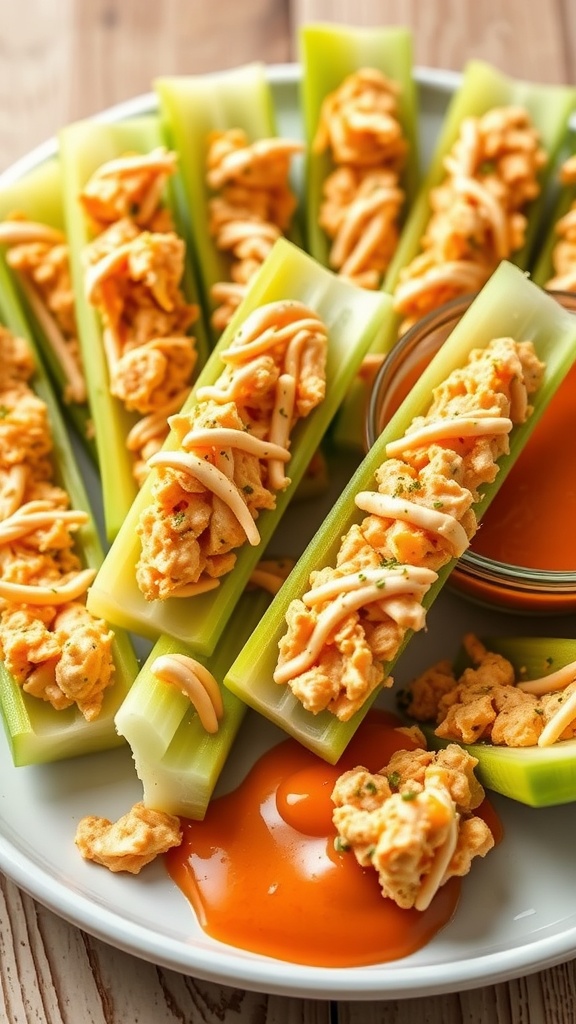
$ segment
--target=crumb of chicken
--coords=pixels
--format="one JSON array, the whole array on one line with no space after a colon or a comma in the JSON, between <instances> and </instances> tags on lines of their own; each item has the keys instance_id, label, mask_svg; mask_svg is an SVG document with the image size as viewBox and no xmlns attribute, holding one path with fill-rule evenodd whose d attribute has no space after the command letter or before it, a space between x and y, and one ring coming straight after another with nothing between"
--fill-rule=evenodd
<instances>
[{"instance_id":1,"label":"crumb of chicken","mask_svg":"<svg viewBox=\"0 0 576 1024\"><path fill-rule=\"evenodd\" d=\"M402 908L424 909L439 887L452 877L468 874L474 857L485 856L494 845L494 837L483 819L472 813L484 799L484 790L474 776L475 759L454 744L436 753L421 748L396 752L388 764L377 773L358 767L344 773L336 782L332 794L334 806L333 821L338 833L340 850L351 850L361 866L376 869L383 897L392 899ZM450 852L445 864L442 858L448 843Z\"/></svg>"},{"instance_id":2,"label":"crumb of chicken","mask_svg":"<svg viewBox=\"0 0 576 1024\"><path fill-rule=\"evenodd\" d=\"M137 874L157 857L182 842L182 832L179 818L161 811L148 808L141 802L134 805L130 811L115 822L96 816L87 816L81 819L77 827L75 842L83 858L102 865L112 872L125 872Z\"/></svg>"},{"instance_id":3,"label":"crumb of chicken","mask_svg":"<svg viewBox=\"0 0 576 1024\"><path fill-rule=\"evenodd\" d=\"M459 741L463 743L487 742L497 745L513 747L536 746L543 729L576 686L572 684L559 692L539 696L516 688L517 679L512 664L503 656L488 650L474 634L468 634L464 639L464 646L473 663L457 678L449 661L442 661L426 670L413 681L403 696L403 708L408 716L422 722L435 722L435 734L440 738ZM572 722L562 731L560 739L568 739L576 736L576 722Z\"/></svg>"}]
</instances>

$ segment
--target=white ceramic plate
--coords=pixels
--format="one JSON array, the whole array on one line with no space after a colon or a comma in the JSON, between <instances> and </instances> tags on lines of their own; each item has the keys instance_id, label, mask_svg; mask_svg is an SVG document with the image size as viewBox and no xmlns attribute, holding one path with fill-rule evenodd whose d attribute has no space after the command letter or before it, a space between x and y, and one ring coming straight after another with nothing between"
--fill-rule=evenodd
<instances>
[{"instance_id":1,"label":"white ceramic plate","mask_svg":"<svg viewBox=\"0 0 576 1024\"><path fill-rule=\"evenodd\" d=\"M81 859L73 842L77 822L85 813L117 818L142 796L127 749L50 766L13 769L5 742L0 742L0 868L28 893L62 917L116 947L166 967L217 982L284 995L338 999L404 998L455 991L501 981L558 963L576 955L576 889L574 885L573 807L534 811L498 797L494 801L505 826L505 840L464 879L461 900L453 921L426 947L410 957L387 964L347 969L318 969L281 962L220 944L203 934L183 894L170 880L161 863L155 863L137 877L114 875ZM574 619L526 620L483 611L444 590L430 613L428 634L415 637L397 668L397 686L435 659L452 654L465 630L574 636ZM457 75L423 70L419 74L424 158L428 155ZM260 752L283 736L278 730L251 713L222 779L220 791L236 783ZM297 98L298 68L283 66L269 70L282 133L301 134ZM303 544L333 502L333 493L299 516L297 511L287 514L274 550L293 552L295 534ZM104 119L116 119L151 109L155 99L146 96L102 114ZM4 179L17 177L55 149L50 141L6 172ZM87 465L88 485L97 503L99 497L95 478Z\"/></svg>"}]
</instances>

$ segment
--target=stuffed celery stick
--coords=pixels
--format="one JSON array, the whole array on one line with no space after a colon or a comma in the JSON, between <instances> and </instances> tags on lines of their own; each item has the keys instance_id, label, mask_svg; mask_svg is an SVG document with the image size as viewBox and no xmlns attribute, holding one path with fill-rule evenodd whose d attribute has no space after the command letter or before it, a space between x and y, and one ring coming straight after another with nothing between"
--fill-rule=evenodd
<instances>
[{"instance_id":1,"label":"stuffed celery stick","mask_svg":"<svg viewBox=\"0 0 576 1024\"><path fill-rule=\"evenodd\" d=\"M535 807L551 806L576 801L576 641L545 637L490 637L482 640L471 634L464 638L463 645L454 662L444 661L425 671L399 694L399 701L406 715L421 726L431 747L438 748L452 742L460 743L478 762L476 773L485 786L510 798Z\"/></svg>"},{"instance_id":2,"label":"stuffed celery stick","mask_svg":"<svg viewBox=\"0 0 576 1024\"><path fill-rule=\"evenodd\" d=\"M15 765L47 762L109 748L119 744L113 717L137 674L137 662L127 636L87 613L84 594L103 557L86 494L56 399L30 338L12 282L4 264L0 262L0 343L2 370L0 390L0 516L0 702L6 734Z\"/></svg>"},{"instance_id":3,"label":"stuffed celery stick","mask_svg":"<svg viewBox=\"0 0 576 1024\"><path fill-rule=\"evenodd\" d=\"M93 459L96 455L84 371L79 349L73 293L70 277L69 254L63 216L60 166L57 158L47 160L15 181L10 181L0 187L0 244L14 279L36 342L47 365L57 393L69 418Z\"/></svg>"},{"instance_id":4,"label":"stuffed celery stick","mask_svg":"<svg viewBox=\"0 0 576 1024\"><path fill-rule=\"evenodd\" d=\"M544 86L513 80L481 61L468 63L460 86L449 105L428 171L412 206L386 278L386 287L393 295L396 322L392 330L396 336L443 303L461 295L477 292L503 258L523 268L527 268L544 212L545 187L562 144L576 96L575 89L561 86ZM345 445L353 438L359 402L357 385L338 417L335 434L338 444Z\"/></svg>"},{"instance_id":5,"label":"stuffed celery stick","mask_svg":"<svg viewBox=\"0 0 576 1024\"><path fill-rule=\"evenodd\" d=\"M549 290L572 292L576 291L576 155L572 153L563 159L556 172L556 182L549 220L549 227L540 248L532 270L533 281Z\"/></svg>"},{"instance_id":6,"label":"stuffed celery stick","mask_svg":"<svg viewBox=\"0 0 576 1024\"><path fill-rule=\"evenodd\" d=\"M66 217L80 341L85 365L101 473L106 531L109 539L115 536L145 475L147 456L160 447L167 434L167 417L182 406L193 378L205 360L207 346L183 224L179 222L170 187L178 157L165 149L157 116L147 116L110 124L88 120L71 125L60 132L60 153Z\"/></svg>"},{"instance_id":7,"label":"stuffed celery stick","mask_svg":"<svg viewBox=\"0 0 576 1024\"><path fill-rule=\"evenodd\" d=\"M185 644L164 636L157 641L128 695L116 714L116 728L131 746L137 774L143 786L143 802L148 807L183 817L202 819L219 776L247 710L246 705L222 686L224 674L258 622L268 603L268 595L254 590L242 596L230 621L226 637L212 656L200 662L218 683L220 704L214 709L215 698L207 690L197 698L195 691L202 683L194 672L191 697L185 690L186 679L193 670L194 660ZM206 703L206 695L210 702L205 710L201 701ZM179 682L183 670L183 681Z\"/></svg>"},{"instance_id":8,"label":"stuffed celery stick","mask_svg":"<svg viewBox=\"0 0 576 1024\"><path fill-rule=\"evenodd\" d=\"M154 82L168 143L179 152L181 172L179 178L184 204L190 212L190 226L213 337L218 338L246 292L249 282L277 238L283 236L298 242L296 216L297 200L291 185L293 160L303 148L301 140L278 138L272 95L263 64L255 63L216 74L197 76L161 77Z\"/></svg>"},{"instance_id":9,"label":"stuffed celery stick","mask_svg":"<svg viewBox=\"0 0 576 1024\"><path fill-rule=\"evenodd\" d=\"M412 632L425 626L425 613L472 536L483 513L528 438L549 400L574 361L576 334L575 319L508 262L502 262L375 443L225 679L226 686L328 761L336 761L389 675Z\"/></svg>"},{"instance_id":10,"label":"stuffed celery stick","mask_svg":"<svg viewBox=\"0 0 576 1024\"><path fill-rule=\"evenodd\" d=\"M451 298L478 290L503 258L523 268L528 266L545 209L545 187L566 134L576 95L573 87L542 85L511 79L480 60L468 63L461 83L448 108L430 166L409 217L390 270L388 286L392 293L402 329Z\"/></svg>"},{"instance_id":11,"label":"stuffed celery stick","mask_svg":"<svg viewBox=\"0 0 576 1024\"><path fill-rule=\"evenodd\" d=\"M382 287L418 183L419 175L416 84L413 77L412 38L406 28L362 28L313 24L304 26L299 36L302 73L301 93L306 143L305 185L308 251L320 262L365 287Z\"/></svg>"},{"instance_id":12,"label":"stuffed celery stick","mask_svg":"<svg viewBox=\"0 0 576 1024\"><path fill-rule=\"evenodd\" d=\"M182 640L201 654L211 654L252 571L287 506L375 334L385 328L390 308L390 296L365 291L337 278L288 241L279 238L209 360L180 416L172 420L173 430L161 453L151 460L154 466L91 588L88 606L97 614L153 638L165 633Z\"/></svg>"}]
</instances>

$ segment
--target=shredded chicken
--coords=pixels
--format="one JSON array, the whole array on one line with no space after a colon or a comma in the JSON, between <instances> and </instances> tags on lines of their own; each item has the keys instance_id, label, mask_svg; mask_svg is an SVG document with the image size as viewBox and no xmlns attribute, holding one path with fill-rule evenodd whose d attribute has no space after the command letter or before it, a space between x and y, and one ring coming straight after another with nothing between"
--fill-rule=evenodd
<instances>
[{"instance_id":1,"label":"shredded chicken","mask_svg":"<svg viewBox=\"0 0 576 1024\"><path fill-rule=\"evenodd\" d=\"M464 637L463 646L473 664L456 677L450 661L441 661L427 670L414 680L401 699L407 714L418 721L436 723L435 735L469 744L483 742L512 747L544 746L576 736L576 662L551 676L525 682L517 678L512 664L504 657L488 650L476 636L470 634Z\"/></svg>"},{"instance_id":2,"label":"shredded chicken","mask_svg":"<svg viewBox=\"0 0 576 1024\"><path fill-rule=\"evenodd\" d=\"M463 121L458 139L444 161L445 179L430 194L430 219L421 242L421 251L401 273L394 295L395 310L404 316L400 331L404 331L424 315L447 301L465 293L476 291L482 286L499 263L521 249L524 244L529 206L540 192L539 174L548 159L527 111L521 107L510 106L491 109L481 117L469 117Z\"/></svg>"},{"instance_id":3,"label":"shredded chicken","mask_svg":"<svg viewBox=\"0 0 576 1024\"><path fill-rule=\"evenodd\" d=\"M112 633L104 622L90 615L84 605L87 588L94 578L95 570L83 568L74 547L74 533L89 520L87 512L70 509L68 494L53 482L52 439L46 404L28 386L35 368L27 343L0 328L0 363L3 369L0 390L0 660L26 692L61 710L75 705L89 722L99 715L105 691L113 680Z\"/></svg>"},{"instance_id":4,"label":"shredded chicken","mask_svg":"<svg viewBox=\"0 0 576 1024\"><path fill-rule=\"evenodd\" d=\"M175 231L168 208L163 201L163 190L167 179L176 169L176 156L160 148L144 155L130 154L101 166L86 184L80 198L95 233L85 252L85 288L88 299L100 313L112 394L129 410L141 416L126 441L134 457L134 473L139 484L146 477L148 457L161 448L168 433L167 418L181 408L189 392L197 357L194 338L187 332L198 316L198 308L186 302L182 289L185 261L185 244Z\"/></svg>"},{"instance_id":5,"label":"shredded chicken","mask_svg":"<svg viewBox=\"0 0 576 1024\"><path fill-rule=\"evenodd\" d=\"M140 516L138 531L143 549L137 566L137 583L147 600L187 596L218 586L219 579L233 568L236 558L235 549L246 542L258 545L260 538L256 523L260 510L275 508L275 494L290 484L284 468L290 457L290 434L297 420L308 415L325 396L326 327L313 311L296 302L276 302L259 308L250 315L222 357L224 369L214 385L198 389L191 411L170 418L170 424L179 443L176 449L167 448L150 459L150 465L157 468L152 489L153 499Z\"/></svg>"},{"instance_id":6,"label":"shredded chicken","mask_svg":"<svg viewBox=\"0 0 576 1024\"><path fill-rule=\"evenodd\" d=\"M327 96L321 107L319 123L313 143L313 151L320 153L328 151L335 168L324 181L319 223L331 241L330 264L338 273L362 287L373 289L378 288L397 246L399 234L399 220L405 197L400 182L408 146L399 117L398 100L399 86L375 68L362 68L345 79L336 91Z\"/></svg>"},{"instance_id":7,"label":"shredded chicken","mask_svg":"<svg viewBox=\"0 0 576 1024\"><path fill-rule=\"evenodd\" d=\"M73 288L70 275L69 249L64 233L44 224L30 221L21 212L13 212L0 225L0 243L7 247L6 259L11 269L17 273L31 308L64 373L67 382L63 397L66 403L84 403L86 399L86 385L78 339Z\"/></svg>"},{"instance_id":8,"label":"shredded chicken","mask_svg":"<svg viewBox=\"0 0 576 1024\"><path fill-rule=\"evenodd\" d=\"M145 807L140 801L114 823L103 817L87 816L81 819L77 827L75 842L83 858L98 863L113 872L125 872L137 874L157 857L182 842L182 832L179 818L164 812Z\"/></svg>"},{"instance_id":9,"label":"shredded chicken","mask_svg":"<svg viewBox=\"0 0 576 1024\"><path fill-rule=\"evenodd\" d=\"M423 599L439 570L466 548L478 525L473 507L482 484L493 481L498 471L498 458L508 451L508 434L513 424L523 422L530 413L529 397L538 387L544 369L530 343L504 338L493 340L485 349L473 351L466 366L453 372L435 391L427 415L414 420L406 434L387 445L387 457L375 473L375 490L358 493L356 507L367 513L361 521L353 524L343 538L334 564L310 573L310 591L291 603L286 615L287 629L279 644L279 660L273 677L279 685L288 685L304 707L315 714L325 709L347 721L385 679L383 663L393 661L408 631L425 628Z\"/></svg>"},{"instance_id":10,"label":"shredded chicken","mask_svg":"<svg viewBox=\"0 0 576 1024\"><path fill-rule=\"evenodd\" d=\"M213 285L211 295L217 306L211 318L215 331L223 331L245 294L249 283L266 258L277 238L289 230L297 202L289 183L292 157L304 149L299 141L277 138L262 139L250 143L244 131L236 128L225 131L215 131L210 134L206 161L208 186L214 193L209 202L209 229L217 248L228 256L230 279Z\"/></svg>"},{"instance_id":11,"label":"shredded chicken","mask_svg":"<svg viewBox=\"0 0 576 1024\"><path fill-rule=\"evenodd\" d=\"M576 200L571 202L569 210L557 221L554 230L558 237L551 254L551 259L553 270L553 275L546 283L546 287L551 290L570 291L576 290ZM560 181L563 186L573 186L576 182L576 156L573 155L563 163L560 173Z\"/></svg>"},{"instance_id":12,"label":"shredded chicken","mask_svg":"<svg viewBox=\"0 0 576 1024\"><path fill-rule=\"evenodd\" d=\"M454 743L438 753L426 751L422 736L420 747L396 752L388 764L375 774L360 766L344 773L336 782L331 796L334 804L333 821L338 833L340 850L352 850L360 866L374 868L377 872L383 896L392 899L402 908L426 909L441 886L453 876L463 876L469 872L474 857L485 856L494 845L493 835L483 819L472 813L484 799L484 791L474 775L476 760Z\"/></svg>"}]
</instances>

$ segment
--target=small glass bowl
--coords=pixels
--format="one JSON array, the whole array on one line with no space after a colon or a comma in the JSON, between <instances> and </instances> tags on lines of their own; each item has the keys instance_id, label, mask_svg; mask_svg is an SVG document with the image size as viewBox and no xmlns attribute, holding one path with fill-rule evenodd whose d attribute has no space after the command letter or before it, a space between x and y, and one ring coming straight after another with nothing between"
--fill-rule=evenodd
<instances>
[{"instance_id":1,"label":"small glass bowl","mask_svg":"<svg viewBox=\"0 0 576 1024\"><path fill-rule=\"evenodd\" d=\"M555 615L576 610L576 571L562 571L538 569L497 561L469 549L459 560L449 578L449 585L479 604L514 612ZM371 447L415 381L446 339L473 299L474 295L465 295L445 304L422 319L404 334L384 360L375 375L368 404L365 435L367 446ZM572 312L576 312L576 293L551 292L554 298Z\"/></svg>"}]
</instances>

